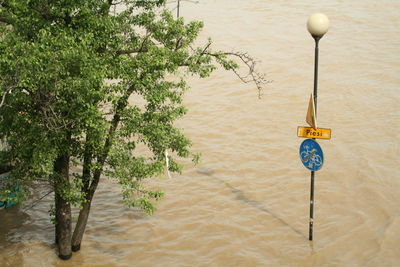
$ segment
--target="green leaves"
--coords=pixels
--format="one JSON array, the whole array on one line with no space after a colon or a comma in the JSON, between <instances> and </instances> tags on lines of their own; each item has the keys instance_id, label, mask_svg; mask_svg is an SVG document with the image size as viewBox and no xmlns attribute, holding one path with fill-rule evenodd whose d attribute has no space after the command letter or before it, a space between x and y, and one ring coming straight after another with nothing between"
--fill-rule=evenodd
<instances>
[{"instance_id":1,"label":"green leaves","mask_svg":"<svg viewBox=\"0 0 400 267\"><path fill-rule=\"evenodd\" d=\"M71 165L83 164L83 173L72 176L70 184L59 185L56 189L64 199L79 207L86 201L90 201L103 170L121 185L124 199L129 206L139 207L149 213L154 211L156 201L163 195L158 190L147 190L142 183L145 179L161 175L166 169L165 151L170 151L168 170L178 172L183 168L177 162L176 157L194 157L194 161L198 161L198 156L190 153L191 142L180 129L175 127L175 121L186 114L187 110L182 103L183 94L188 89L185 78L188 73L203 78L209 76L218 64L229 70L238 68L236 63L228 59L225 53L211 51L211 39L205 47L194 47L194 42L203 26L202 22L197 21L186 23L183 18L175 19L169 11L160 9L165 0L153 1L121 0L124 10L113 13L115 1L97 0L80 1L76 0L49 1L45 0L15 1L8 0L0 3L0 99L4 99L4 105L0 107L0 138L5 139L10 147L0 150L0 164L13 164L12 177L27 184L40 177L48 177L50 181L55 180L54 161L61 155L68 155ZM144 151L137 149L144 146Z\"/></svg>"}]
</instances>

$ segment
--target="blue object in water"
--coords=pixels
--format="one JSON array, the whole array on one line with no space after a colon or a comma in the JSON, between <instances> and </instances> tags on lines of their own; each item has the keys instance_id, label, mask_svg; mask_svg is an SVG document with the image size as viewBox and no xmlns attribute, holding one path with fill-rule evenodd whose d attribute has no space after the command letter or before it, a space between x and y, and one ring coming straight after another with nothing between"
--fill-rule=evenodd
<instances>
[{"instance_id":1,"label":"blue object in water","mask_svg":"<svg viewBox=\"0 0 400 267\"><path fill-rule=\"evenodd\" d=\"M13 187L11 191L8 195L5 201L0 201L0 207L8 208L13 206L17 204L17 202L10 200L13 199L20 190L19 185L17 185Z\"/></svg>"}]
</instances>

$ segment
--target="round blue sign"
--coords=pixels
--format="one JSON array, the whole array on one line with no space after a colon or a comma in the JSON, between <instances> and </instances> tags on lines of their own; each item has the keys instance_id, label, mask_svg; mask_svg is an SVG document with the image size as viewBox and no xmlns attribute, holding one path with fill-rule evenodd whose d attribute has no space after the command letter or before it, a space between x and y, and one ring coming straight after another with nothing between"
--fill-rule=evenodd
<instances>
[{"instance_id":1,"label":"round blue sign","mask_svg":"<svg viewBox=\"0 0 400 267\"><path fill-rule=\"evenodd\" d=\"M311 139L305 139L300 146L300 150L299 152L300 158L304 166L308 169L312 171L318 171L322 167L324 159L322 150L318 143L315 140Z\"/></svg>"}]
</instances>

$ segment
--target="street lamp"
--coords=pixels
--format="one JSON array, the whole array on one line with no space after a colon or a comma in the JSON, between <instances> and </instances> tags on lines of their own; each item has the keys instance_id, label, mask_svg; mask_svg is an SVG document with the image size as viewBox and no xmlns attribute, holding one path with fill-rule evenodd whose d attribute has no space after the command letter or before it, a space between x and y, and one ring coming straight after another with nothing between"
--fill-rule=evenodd
<instances>
[{"instance_id":1,"label":"street lamp","mask_svg":"<svg viewBox=\"0 0 400 267\"><path fill-rule=\"evenodd\" d=\"M314 92L313 90L315 116L317 116L317 93L318 71L318 62L319 46L318 48L319 41L329 29L329 20L325 14L319 13L315 13L308 18L307 24L307 28L310 33L315 40L315 53L314 76ZM314 209L314 189L315 171L311 171L311 179L310 202L310 210L309 233L309 240L312 241L313 239L313 231Z\"/></svg>"}]
</instances>

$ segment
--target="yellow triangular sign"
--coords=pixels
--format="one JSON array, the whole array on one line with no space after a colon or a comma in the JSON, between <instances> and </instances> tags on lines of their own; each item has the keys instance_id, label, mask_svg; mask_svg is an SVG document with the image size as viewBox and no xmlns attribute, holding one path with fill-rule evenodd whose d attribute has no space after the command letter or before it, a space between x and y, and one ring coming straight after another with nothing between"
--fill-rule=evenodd
<instances>
[{"instance_id":1,"label":"yellow triangular sign","mask_svg":"<svg viewBox=\"0 0 400 267\"><path fill-rule=\"evenodd\" d=\"M309 104L306 118L306 122L313 128L316 130L317 130L317 121L315 111L315 106L313 94L311 94Z\"/></svg>"}]
</instances>

